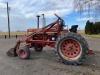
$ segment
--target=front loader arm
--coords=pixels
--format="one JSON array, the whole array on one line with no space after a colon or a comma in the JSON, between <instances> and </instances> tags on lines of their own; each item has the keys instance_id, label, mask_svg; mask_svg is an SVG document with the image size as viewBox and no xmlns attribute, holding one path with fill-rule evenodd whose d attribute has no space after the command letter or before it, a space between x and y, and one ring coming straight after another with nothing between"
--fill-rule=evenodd
<instances>
[{"instance_id":1,"label":"front loader arm","mask_svg":"<svg viewBox=\"0 0 100 75\"><path fill-rule=\"evenodd\" d=\"M17 53L20 46L21 45L21 43L26 42L26 45L27 45L27 41L28 41L28 39L32 38L34 35L39 33L42 32L43 30L45 30L43 33L43 36L45 32L47 32L49 29L53 27L59 20L56 20L56 21L40 29L38 31L36 31L28 35L21 38L17 41L16 45L14 46L14 48L9 49L7 53L8 56L17 56ZM50 28L48 28L49 26ZM47 29L46 29L47 28ZM46 30L45 29L46 29Z\"/></svg>"}]
</instances>

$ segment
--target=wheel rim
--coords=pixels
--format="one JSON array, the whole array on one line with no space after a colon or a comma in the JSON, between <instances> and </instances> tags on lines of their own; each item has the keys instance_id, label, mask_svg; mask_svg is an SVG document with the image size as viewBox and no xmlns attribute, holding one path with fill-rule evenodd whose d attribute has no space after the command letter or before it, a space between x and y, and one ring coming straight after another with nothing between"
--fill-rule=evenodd
<instances>
[{"instance_id":1,"label":"wheel rim","mask_svg":"<svg viewBox=\"0 0 100 75\"><path fill-rule=\"evenodd\" d=\"M65 40L61 43L60 48L61 48L61 52L65 57L70 58L75 58L80 56L81 51L81 47L78 41L77 41L73 39L68 39L66 40Z\"/></svg>"},{"instance_id":2,"label":"wheel rim","mask_svg":"<svg viewBox=\"0 0 100 75\"><path fill-rule=\"evenodd\" d=\"M22 58L26 57L26 52L23 50L21 50L20 53L20 57Z\"/></svg>"}]
</instances>

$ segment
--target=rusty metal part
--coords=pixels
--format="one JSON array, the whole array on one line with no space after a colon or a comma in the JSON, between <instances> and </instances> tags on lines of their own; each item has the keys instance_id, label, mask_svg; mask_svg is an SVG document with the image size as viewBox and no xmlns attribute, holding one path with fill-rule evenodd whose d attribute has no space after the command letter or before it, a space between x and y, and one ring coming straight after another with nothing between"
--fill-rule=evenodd
<instances>
[{"instance_id":1,"label":"rusty metal part","mask_svg":"<svg viewBox=\"0 0 100 75\"><path fill-rule=\"evenodd\" d=\"M92 55L95 54L93 50L89 50L88 53L88 54Z\"/></svg>"},{"instance_id":2,"label":"rusty metal part","mask_svg":"<svg viewBox=\"0 0 100 75\"><path fill-rule=\"evenodd\" d=\"M14 48L9 49L7 53L6 52L7 56L9 56L13 57L17 56L17 51L19 47L21 42L19 41L18 41Z\"/></svg>"},{"instance_id":3,"label":"rusty metal part","mask_svg":"<svg viewBox=\"0 0 100 75\"><path fill-rule=\"evenodd\" d=\"M10 48L12 49L9 49L7 53L6 52L7 56L9 56L13 57L17 56L17 55L14 48Z\"/></svg>"}]
</instances>

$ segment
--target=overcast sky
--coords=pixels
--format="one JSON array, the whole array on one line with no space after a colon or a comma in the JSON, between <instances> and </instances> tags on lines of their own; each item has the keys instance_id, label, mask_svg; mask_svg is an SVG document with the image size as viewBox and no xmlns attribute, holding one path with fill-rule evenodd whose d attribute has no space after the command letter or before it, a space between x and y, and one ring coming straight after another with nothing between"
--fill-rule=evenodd
<instances>
[{"instance_id":1,"label":"overcast sky","mask_svg":"<svg viewBox=\"0 0 100 75\"><path fill-rule=\"evenodd\" d=\"M10 21L11 31L25 31L29 28L33 28L37 26L37 22L36 24L37 20L36 15L40 15L41 16L41 14L45 14L46 22L47 25L52 22L56 20L57 19L54 15L55 12L57 14L65 20L66 26L67 24L70 28L71 25L79 25L80 30L81 29L85 29L84 28L86 21L90 19L91 21L93 18L88 16L88 13L85 12L81 17L81 18L80 20L80 15L79 13L74 11L73 6L73 0L0 0L0 31L8 31L7 24L7 19L6 4L5 2L9 2L10 12ZM41 21L40 22L40 28L42 23L41 22ZM40 16L40 21L41 20L42 16L41 18Z\"/></svg>"}]
</instances>

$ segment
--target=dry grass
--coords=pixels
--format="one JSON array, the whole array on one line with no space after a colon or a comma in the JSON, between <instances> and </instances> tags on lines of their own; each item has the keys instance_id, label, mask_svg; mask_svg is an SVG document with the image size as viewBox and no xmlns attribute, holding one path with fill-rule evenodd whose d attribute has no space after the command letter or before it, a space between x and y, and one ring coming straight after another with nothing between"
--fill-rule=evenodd
<instances>
[{"instance_id":1,"label":"dry grass","mask_svg":"<svg viewBox=\"0 0 100 75\"><path fill-rule=\"evenodd\" d=\"M84 31L85 30L79 30L78 33L86 37L96 38L100 39L100 34L96 35L86 35ZM26 32L11 32L11 36L19 35L23 35L21 36L26 35ZM0 36L8 35L8 32L0 32Z\"/></svg>"},{"instance_id":2,"label":"dry grass","mask_svg":"<svg viewBox=\"0 0 100 75\"><path fill-rule=\"evenodd\" d=\"M26 32L11 32L11 36L18 35L26 35ZM8 32L0 32L0 36L8 35Z\"/></svg>"},{"instance_id":3,"label":"dry grass","mask_svg":"<svg viewBox=\"0 0 100 75\"><path fill-rule=\"evenodd\" d=\"M100 39L100 34L96 35L91 35L81 34L87 37L96 38Z\"/></svg>"},{"instance_id":4,"label":"dry grass","mask_svg":"<svg viewBox=\"0 0 100 75\"><path fill-rule=\"evenodd\" d=\"M100 39L100 34L97 34L93 35L95 34L91 35L85 34L84 30L81 30L77 32L86 37L96 38Z\"/></svg>"},{"instance_id":5,"label":"dry grass","mask_svg":"<svg viewBox=\"0 0 100 75\"><path fill-rule=\"evenodd\" d=\"M84 30L78 30L78 33L83 34L85 34Z\"/></svg>"}]
</instances>

